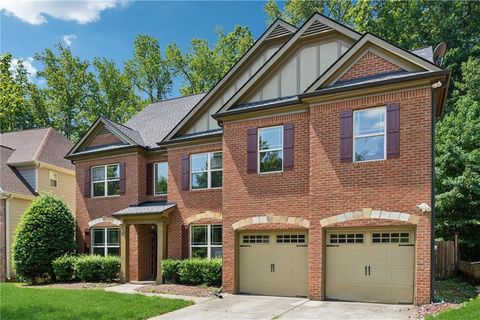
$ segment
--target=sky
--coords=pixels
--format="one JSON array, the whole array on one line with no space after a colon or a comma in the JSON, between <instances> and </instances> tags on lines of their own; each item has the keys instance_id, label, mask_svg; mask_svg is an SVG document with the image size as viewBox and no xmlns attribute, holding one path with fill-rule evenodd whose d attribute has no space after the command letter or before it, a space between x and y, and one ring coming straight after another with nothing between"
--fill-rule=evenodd
<instances>
[{"instance_id":1,"label":"sky","mask_svg":"<svg viewBox=\"0 0 480 320\"><path fill-rule=\"evenodd\" d=\"M123 62L131 58L133 50L133 42L136 35L145 33L158 39L163 51L168 43L175 42L183 51L188 48L193 37L207 39L213 44L216 40L215 29L222 26L225 32L231 32L236 25L245 25L249 27L255 39L261 35L267 27L263 1L137 1L119 0L49 1L0 0L0 53L11 53L14 59L23 59L32 76L32 81L38 81L33 74L42 67L31 57L46 48L53 48L55 44L60 42L69 46L74 54L88 60L98 57L113 59L119 67L123 66ZM178 96L181 80L175 79L170 97Z\"/></svg>"}]
</instances>

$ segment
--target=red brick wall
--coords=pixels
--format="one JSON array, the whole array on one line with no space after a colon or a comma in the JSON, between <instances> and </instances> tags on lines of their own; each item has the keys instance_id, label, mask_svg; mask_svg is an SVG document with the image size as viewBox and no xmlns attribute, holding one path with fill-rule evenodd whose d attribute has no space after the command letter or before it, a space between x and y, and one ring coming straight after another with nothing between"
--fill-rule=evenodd
<instances>
[{"instance_id":1,"label":"red brick wall","mask_svg":"<svg viewBox=\"0 0 480 320\"><path fill-rule=\"evenodd\" d=\"M367 52L364 56L351 67L338 81L344 81L371 76L378 74L386 73L390 72L401 71L402 69L398 66L378 56L371 52Z\"/></svg>"},{"instance_id":2,"label":"red brick wall","mask_svg":"<svg viewBox=\"0 0 480 320\"><path fill-rule=\"evenodd\" d=\"M107 134L101 134L96 136L92 139L88 145L88 147L113 144L119 143L123 143L123 141L119 139L116 135L109 133Z\"/></svg>"}]
</instances>

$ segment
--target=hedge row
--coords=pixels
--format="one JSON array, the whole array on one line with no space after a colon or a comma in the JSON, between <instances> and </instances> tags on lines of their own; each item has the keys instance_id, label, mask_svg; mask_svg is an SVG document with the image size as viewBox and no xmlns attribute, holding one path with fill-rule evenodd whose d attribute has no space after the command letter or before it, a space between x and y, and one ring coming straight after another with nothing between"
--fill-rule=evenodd
<instances>
[{"instance_id":1,"label":"hedge row","mask_svg":"<svg viewBox=\"0 0 480 320\"><path fill-rule=\"evenodd\" d=\"M222 259L197 259L192 259L179 260L171 259L166 259L162 261L162 272L165 282L170 283L175 283L195 285L201 285L203 284L215 286L220 286L222 282Z\"/></svg>"},{"instance_id":2,"label":"hedge row","mask_svg":"<svg viewBox=\"0 0 480 320\"><path fill-rule=\"evenodd\" d=\"M115 256L108 256L106 257L98 255L86 255L76 256L64 255L52 261L53 268L56 278L61 281L70 281L74 279L82 281L113 281L117 276L120 270L120 258Z\"/></svg>"}]
</instances>

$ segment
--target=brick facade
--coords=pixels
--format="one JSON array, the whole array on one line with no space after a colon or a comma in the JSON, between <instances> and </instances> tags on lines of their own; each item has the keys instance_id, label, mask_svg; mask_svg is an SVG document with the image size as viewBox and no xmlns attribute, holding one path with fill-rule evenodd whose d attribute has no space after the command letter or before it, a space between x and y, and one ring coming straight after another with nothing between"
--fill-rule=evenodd
<instances>
[{"instance_id":1,"label":"brick facade","mask_svg":"<svg viewBox=\"0 0 480 320\"><path fill-rule=\"evenodd\" d=\"M345 81L372 76L378 74L401 71L402 69L398 66L375 54L369 51L352 66L338 81Z\"/></svg>"}]
</instances>

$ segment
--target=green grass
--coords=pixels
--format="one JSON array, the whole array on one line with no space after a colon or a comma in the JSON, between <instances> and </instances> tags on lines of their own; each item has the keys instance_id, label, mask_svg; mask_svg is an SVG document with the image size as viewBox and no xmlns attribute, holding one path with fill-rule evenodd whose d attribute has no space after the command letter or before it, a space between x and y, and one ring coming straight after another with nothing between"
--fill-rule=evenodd
<instances>
[{"instance_id":1,"label":"green grass","mask_svg":"<svg viewBox=\"0 0 480 320\"><path fill-rule=\"evenodd\" d=\"M1 320L14 319L79 319L144 319L169 312L190 305L188 301L150 297L138 294L124 294L108 292L101 290L95 290L85 289L81 290L42 288L23 288L17 284L5 284L0 284L0 316Z\"/></svg>"},{"instance_id":2,"label":"green grass","mask_svg":"<svg viewBox=\"0 0 480 320\"><path fill-rule=\"evenodd\" d=\"M454 303L460 303L468 301L472 298L477 296L474 286L463 280L459 278L451 278L453 279L441 280L437 280L435 286L435 296L437 300L442 301Z\"/></svg>"},{"instance_id":3,"label":"green grass","mask_svg":"<svg viewBox=\"0 0 480 320\"><path fill-rule=\"evenodd\" d=\"M435 316L428 316L425 320L476 320L480 319L480 297L470 301L466 303L463 307L456 309L451 309L443 312Z\"/></svg>"}]
</instances>

